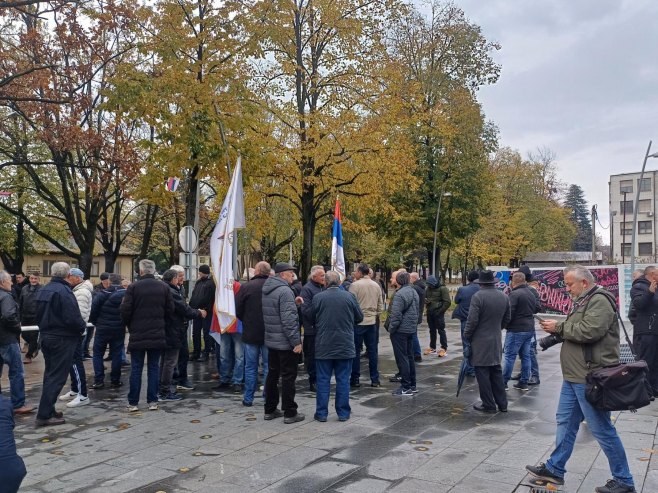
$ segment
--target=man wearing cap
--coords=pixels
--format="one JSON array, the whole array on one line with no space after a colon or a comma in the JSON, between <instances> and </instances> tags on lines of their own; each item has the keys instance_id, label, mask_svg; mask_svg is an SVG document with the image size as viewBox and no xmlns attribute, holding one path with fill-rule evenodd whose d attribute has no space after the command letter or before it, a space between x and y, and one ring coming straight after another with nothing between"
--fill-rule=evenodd
<instances>
[{"instance_id":1,"label":"man wearing cap","mask_svg":"<svg viewBox=\"0 0 658 493\"><path fill-rule=\"evenodd\" d=\"M495 280L494 273L488 269L479 273L479 278L475 282L480 285L480 290L473 295L470 306L464 334L465 339L471 344L471 352L470 363L474 366L482 403L473 405L474 409L487 413L496 413L498 408L501 412L507 412L507 401L501 366L502 348L501 331L506 327L510 320L510 306L507 296L495 288Z\"/></svg>"},{"instance_id":2,"label":"man wearing cap","mask_svg":"<svg viewBox=\"0 0 658 493\"><path fill-rule=\"evenodd\" d=\"M195 318L193 321L193 352L191 358L194 362L196 360L204 362L208 361L211 348L215 346L215 342L210 335L210 328L212 321L213 308L215 297L215 284L210 274L210 267L204 264L199 267L199 275L193 291L190 298L189 305L192 308L206 311L210 316L203 318ZM181 350L179 358L182 356L183 348L187 352L187 343ZM201 346L201 342L203 334L204 347L202 353ZM179 365L179 376L181 372L181 365ZM188 379L179 377L181 381ZM184 363L187 364L187 356ZM188 373L185 369L185 375Z\"/></svg>"},{"instance_id":3,"label":"man wearing cap","mask_svg":"<svg viewBox=\"0 0 658 493\"><path fill-rule=\"evenodd\" d=\"M304 420L304 415L297 412L297 404L295 400L295 383L297 375L298 356L302 349L298 315L296 304L304 302L300 297L296 299L290 286L294 278L293 267L286 263L277 263L275 267L275 276L267 279L263 286L262 302L265 333L265 344L268 348L269 358L269 368L265 386L266 399L265 404L265 421L284 416L284 423L289 424ZM281 376L281 396L282 410L277 409L279 401L278 381Z\"/></svg>"}]
</instances>

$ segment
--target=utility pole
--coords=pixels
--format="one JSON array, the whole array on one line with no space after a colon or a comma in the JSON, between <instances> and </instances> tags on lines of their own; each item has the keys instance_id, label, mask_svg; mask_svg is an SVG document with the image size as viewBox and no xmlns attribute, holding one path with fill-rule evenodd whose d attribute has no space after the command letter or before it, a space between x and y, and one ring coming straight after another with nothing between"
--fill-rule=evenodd
<instances>
[{"instance_id":1,"label":"utility pole","mask_svg":"<svg viewBox=\"0 0 658 493\"><path fill-rule=\"evenodd\" d=\"M596 252L596 230L597 208L597 204L593 204L591 211L592 231L592 265L597 265Z\"/></svg>"},{"instance_id":2,"label":"utility pole","mask_svg":"<svg viewBox=\"0 0 658 493\"><path fill-rule=\"evenodd\" d=\"M622 235L622 243L621 247L622 257L622 264L625 264L625 250L626 228L626 214L627 204L626 200L627 192L623 192L623 201L624 205L623 210Z\"/></svg>"}]
</instances>

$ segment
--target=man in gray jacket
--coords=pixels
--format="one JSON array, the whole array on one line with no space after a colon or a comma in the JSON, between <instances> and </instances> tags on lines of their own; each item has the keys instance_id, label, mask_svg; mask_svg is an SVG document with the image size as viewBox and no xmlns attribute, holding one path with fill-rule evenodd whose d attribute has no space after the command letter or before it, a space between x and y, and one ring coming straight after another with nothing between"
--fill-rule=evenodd
<instances>
[{"instance_id":1,"label":"man in gray jacket","mask_svg":"<svg viewBox=\"0 0 658 493\"><path fill-rule=\"evenodd\" d=\"M496 405L501 412L507 412L507 401L501 367L502 347L501 331L508 325L511 317L509 301L506 295L495 288L495 280L494 273L489 270L480 271L479 278L474 282L480 284L480 290L473 295L464 332L464 337L471 345L470 363L474 366L482 403L473 405L474 409L487 413L497 413Z\"/></svg>"},{"instance_id":2,"label":"man in gray jacket","mask_svg":"<svg viewBox=\"0 0 658 493\"><path fill-rule=\"evenodd\" d=\"M297 405L295 401L295 383L297 375L298 355L302 349L298 312L295 304L303 301L300 297L296 299L290 286L294 278L293 267L286 263L278 263L275 267L275 276L270 278L264 283L262 293L262 304L265 334L265 344L268 348L269 358L269 365L265 388L265 421L284 416L284 423L289 424L304 420L304 415L297 412ZM281 396L282 410L278 410L279 396L278 385L279 377L281 377Z\"/></svg>"},{"instance_id":3,"label":"man in gray jacket","mask_svg":"<svg viewBox=\"0 0 658 493\"><path fill-rule=\"evenodd\" d=\"M393 392L393 395L412 396L416 391L416 375L413 348L413 337L417 331L419 308L419 299L418 295L410 283L410 274L402 270L396 273L395 282L399 286L394 295L389 316L390 321L388 327L395 357L401 380L401 386Z\"/></svg>"}]
</instances>

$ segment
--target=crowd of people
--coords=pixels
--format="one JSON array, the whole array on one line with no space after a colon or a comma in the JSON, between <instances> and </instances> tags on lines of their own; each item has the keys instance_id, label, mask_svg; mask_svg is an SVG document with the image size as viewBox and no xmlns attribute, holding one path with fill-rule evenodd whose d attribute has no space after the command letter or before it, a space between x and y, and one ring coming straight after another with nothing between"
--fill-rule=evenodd
<instances>
[{"instance_id":1,"label":"crowd of people","mask_svg":"<svg viewBox=\"0 0 658 493\"><path fill-rule=\"evenodd\" d=\"M140 260L138 280L129 284L117 274L106 274L95 289L80 270L60 261L52 265L50 282L42 287L35 272L20 288L6 271L0 271L0 363L9 366L11 407L13 414L30 414L35 408L26 404L22 369L41 352L45 362L42 391L36 417L37 427L65 424L63 413L54 407L58 399L68 401L67 408L90 404L83 360L93 358L94 391L106 388L104 361L110 361L110 388L121 388L126 352L131 356L127 413L139 412L143 371L146 363L146 402L149 410L157 411L160 402L182 400L182 392L195 389L187 373L189 361L207 362L215 352L218 384L213 389L242 395L242 404L250 408L258 397L264 398L264 420L282 418L286 425L304 420L295 401L297 373L302 360L308 374L309 390L316 393L315 421L328 421L331 377L335 379L335 411L339 421L350 420L350 388L361 387L361 359L367 359L371 387L382 386L377 362L381 321L389 335L398 371L390 380L398 385L391 394L411 397L417 392L416 365L422 356L444 358L449 350L444 317L452 302L447 287L433 275L424 280L416 273L401 269L391 274L392 296L369 267L361 263L347 280L319 265L312 267L307 283L302 286L290 264L259 262L247 283L234 283L237 322L219 337L211 328L215 288L208 265L199 267L199 279L188 301L183 285L184 269L175 265L158 277L152 260ZM635 491L623 447L607 413L594 409L584 398L585 376L590 369L619 360L619 330L608 292L596 285L588 269L578 266L565 269L565 284L575 303L564 323L540 318L540 328L561 338L563 385L557 415L558 425L556 448L546 463L526 468L531 475L561 485L579 426L584 419L609 459L613 479L595 491L602 493L629 493ZM509 381L515 379L514 389L523 392L540 383L536 353L535 318L541 307L537 284L528 268L513 273L509 295L498 289L493 271L468 272L468 283L458 289L452 316L460 321L466 374L476 377L481 401L472 406L481 413L507 412ZM648 269L634 285L635 320L650 320L647 332L650 337L654 317L645 315L647 305L653 307L658 271ZM28 351L22 361L20 347L21 323L38 325L38 341L32 332L23 332ZM425 315L429 329L429 346L421 352L418 327ZM582 345L593 345L598 361L584 361ZM188 326L192 320L193 348L189 353ZM516 357L521 359L521 371L513 376ZM71 389L60 395L69 377Z\"/></svg>"}]
</instances>

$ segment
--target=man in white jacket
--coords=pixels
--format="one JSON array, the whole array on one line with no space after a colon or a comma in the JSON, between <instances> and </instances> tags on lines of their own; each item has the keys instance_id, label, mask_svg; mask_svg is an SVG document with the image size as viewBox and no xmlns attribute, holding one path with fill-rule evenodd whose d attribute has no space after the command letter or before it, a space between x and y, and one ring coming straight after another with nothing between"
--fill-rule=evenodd
<instances>
[{"instance_id":1,"label":"man in white jacket","mask_svg":"<svg viewBox=\"0 0 658 493\"><path fill-rule=\"evenodd\" d=\"M77 407L83 405L89 404L90 400L87 394L86 372L83 363L83 341L84 337L81 337L79 344L74 353L73 364L70 371L71 385L71 390L60 397L60 400L70 400L66 407ZM91 310L92 298L94 288L92 284L89 280L84 280L84 274L79 268L71 268L67 281L71 286L79 307L81 315L84 321L88 322Z\"/></svg>"}]
</instances>

